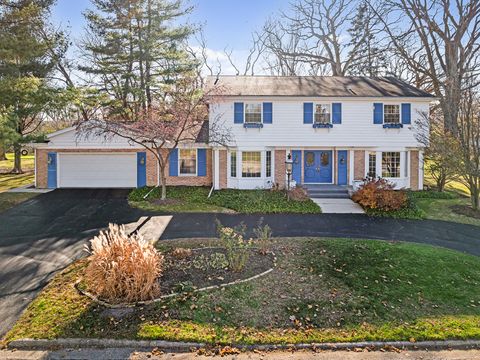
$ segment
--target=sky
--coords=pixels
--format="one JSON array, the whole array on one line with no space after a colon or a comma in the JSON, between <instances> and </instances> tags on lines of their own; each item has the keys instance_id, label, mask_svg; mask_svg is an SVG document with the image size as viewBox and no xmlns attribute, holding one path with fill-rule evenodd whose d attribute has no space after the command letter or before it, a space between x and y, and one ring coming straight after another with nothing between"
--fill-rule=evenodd
<instances>
[{"instance_id":1,"label":"sky","mask_svg":"<svg viewBox=\"0 0 480 360\"><path fill-rule=\"evenodd\" d=\"M206 42L212 56L221 56L225 48L234 50L233 55L235 61L241 62L245 56L250 46L251 33L261 28L267 18L283 9L287 9L290 0L190 0L190 4L195 7L192 14L185 19L189 22L203 25ZM57 0L57 4L53 10L53 22L69 27L71 35L73 41L80 39L85 28L85 20L82 14L86 8L94 8L89 0ZM223 60L222 68L224 73L233 72L232 68L225 63L226 59Z\"/></svg>"}]
</instances>

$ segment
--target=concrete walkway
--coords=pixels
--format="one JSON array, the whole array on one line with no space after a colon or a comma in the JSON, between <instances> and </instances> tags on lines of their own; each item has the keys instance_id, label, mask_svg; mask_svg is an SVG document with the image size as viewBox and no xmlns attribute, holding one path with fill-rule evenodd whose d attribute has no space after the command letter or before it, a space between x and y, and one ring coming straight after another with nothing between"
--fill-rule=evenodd
<instances>
[{"instance_id":1,"label":"concrete walkway","mask_svg":"<svg viewBox=\"0 0 480 360\"><path fill-rule=\"evenodd\" d=\"M360 205L354 202L350 199L344 199L338 198L340 199L330 198L312 198L313 201L322 209L322 213L327 214L364 214L364 211Z\"/></svg>"}]
</instances>

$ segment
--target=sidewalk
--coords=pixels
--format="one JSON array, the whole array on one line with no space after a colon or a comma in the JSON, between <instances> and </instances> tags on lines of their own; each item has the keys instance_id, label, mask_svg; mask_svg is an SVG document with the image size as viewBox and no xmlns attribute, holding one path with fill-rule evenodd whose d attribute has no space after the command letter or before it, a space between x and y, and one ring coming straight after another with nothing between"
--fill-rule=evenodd
<instances>
[{"instance_id":1,"label":"sidewalk","mask_svg":"<svg viewBox=\"0 0 480 360\"><path fill-rule=\"evenodd\" d=\"M412 360L471 360L480 359L480 350L429 351L373 352L346 352L342 351L334 352L330 351L317 353L311 352L294 352L244 353L236 355L216 356L200 356L195 353L179 354L162 354L157 351L148 352L142 351L135 351L135 349L104 349L100 350L90 349L81 350L41 351L22 351L0 350L0 360L35 360L58 359L67 359L71 360L86 359L90 360L103 359L160 360L168 359L173 360L208 360L215 358L229 360L305 360L313 359L318 360L401 360L407 359Z\"/></svg>"}]
</instances>

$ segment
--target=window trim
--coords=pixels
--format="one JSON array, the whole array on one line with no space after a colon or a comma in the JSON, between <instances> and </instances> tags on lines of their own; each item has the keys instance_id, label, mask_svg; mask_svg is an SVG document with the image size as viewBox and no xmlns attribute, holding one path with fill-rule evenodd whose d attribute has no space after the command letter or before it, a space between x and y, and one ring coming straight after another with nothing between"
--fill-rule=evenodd
<instances>
[{"instance_id":1,"label":"window trim","mask_svg":"<svg viewBox=\"0 0 480 360\"><path fill-rule=\"evenodd\" d=\"M401 104L393 103L383 103L383 124L402 124L402 108ZM398 106L399 112L398 111L399 117L399 121L397 122L386 122L385 119L386 112L385 109L386 106L392 106L390 105L397 106Z\"/></svg>"},{"instance_id":2,"label":"window trim","mask_svg":"<svg viewBox=\"0 0 480 360\"><path fill-rule=\"evenodd\" d=\"M402 151L382 151L381 154L381 172L382 178L393 179L401 179L402 177ZM398 168L398 176L384 176L383 163L384 165L384 154L388 154L386 153L398 153L398 161L399 159Z\"/></svg>"},{"instance_id":3,"label":"window trim","mask_svg":"<svg viewBox=\"0 0 480 360\"><path fill-rule=\"evenodd\" d=\"M189 148L179 148L178 151L178 165L177 163L178 171L178 176L185 177L198 176L198 150L197 148L193 149ZM183 150L195 150L195 159L196 163L195 166L195 173L193 174L182 174L181 171L181 151Z\"/></svg>"},{"instance_id":4,"label":"window trim","mask_svg":"<svg viewBox=\"0 0 480 360\"><path fill-rule=\"evenodd\" d=\"M238 177L236 178L245 179L254 179L256 180L261 179L264 177L263 170L263 157L262 153L264 153L264 151L260 150L242 150L241 152L240 150L241 158L240 169L240 173ZM244 164L244 153L258 153L260 156L260 175L258 176L244 176L243 166Z\"/></svg>"},{"instance_id":5,"label":"window trim","mask_svg":"<svg viewBox=\"0 0 480 360\"><path fill-rule=\"evenodd\" d=\"M318 124L333 124L332 121L333 121L332 116L332 110L333 102L314 102L313 105L314 105L313 114L313 125ZM317 105L328 105L330 109L329 110L329 122L317 122L316 119L317 109Z\"/></svg>"},{"instance_id":6,"label":"window trim","mask_svg":"<svg viewBox=\"0 0 480 360\"><path fill-rule=\"evenodd\" d=\"M243 123L246 124L263 124L263 102L244 102L244 111L243 116L244 114ZM248 122L246 121L247 113L247 105L260 105L260 121L258 122Z\"/></svg>"}]
</instances>

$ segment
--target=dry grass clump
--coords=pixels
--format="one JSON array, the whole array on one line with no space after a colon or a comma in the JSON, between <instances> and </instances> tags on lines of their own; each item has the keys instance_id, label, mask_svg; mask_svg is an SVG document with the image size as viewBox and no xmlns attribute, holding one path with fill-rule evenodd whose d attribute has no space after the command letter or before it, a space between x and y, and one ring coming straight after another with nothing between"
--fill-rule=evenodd
<instances>
[{"instance_id":1,"label":"dry grass clump","mask_svg":"<svg viewBox=\"0 0 480 360\"><path fill-rule=\"evenodd\" d=\"M137 234L131 235L127 234L124 227L114 224L109 224L108 230L102 232L91 240L91 248L86 250L91 254L85 274L85 279L89 290L101 298L112 303L133 302L152 299L160 294L160 288L158 279L162 273L163 257L153 246Z\"/></svg>"},{"instance_id":2,"label":"dry grass clump","mask_svg":"<svg viewBox=\"0 0 480 360\"><path fill-rule=\"evenodd\" d=\"M192 251L191 249L178 247L173 250L172 253L171 253L174 258L178 260L183 260L191 256L192 255Z\"/></svg>"}]
</instances>

